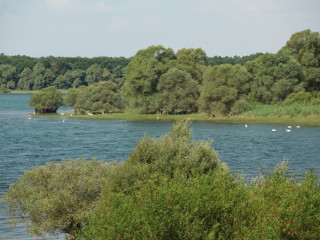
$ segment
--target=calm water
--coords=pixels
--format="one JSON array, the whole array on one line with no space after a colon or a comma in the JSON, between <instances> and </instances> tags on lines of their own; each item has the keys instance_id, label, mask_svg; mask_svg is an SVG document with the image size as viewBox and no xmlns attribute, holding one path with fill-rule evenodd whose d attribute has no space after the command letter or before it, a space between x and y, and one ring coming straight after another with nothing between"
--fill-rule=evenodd
<instances>
[{"instance_id":1,"label":"calm water","mask_svg":"<svg viewBox=\"0 0 320 240\"><path fill-rule=\"evenodd\" d=\"M26 170L36 166L42 165L49 161L60 161L64 159L84 158L89 159L93 157L106 161L114 160L119 161L124 161L144 134L158 137L170 130L172 123L155 121L151 122L101 121L92 121L72 119L54 118L36 118L29 120L28 115L34 111L28 107L28 101L31 95L0 95L0 194L6 192L11 184ZM292 125L292 132L288 133L285 130L286 126L265 125L249 125L247 129L242 125L217 124L209 123L192 123L194 138L198 140L213 140L213 147L219 154L221 160L228 163L231 170L243 173L248 178L259 175L260 169L270 170L285 158L289 158L289 166L294 172L303 175L307 169L313 166L316 172L320 173L320 127L305 127L297 128ZM31 239L20 224L16 229L10 229L6 222L7 218L1 207L0 212L0 239ZM62 109L60 111L70 111L70 109ZM271 129L278 129L273 133Z\"/></svg>"}]
</instances>

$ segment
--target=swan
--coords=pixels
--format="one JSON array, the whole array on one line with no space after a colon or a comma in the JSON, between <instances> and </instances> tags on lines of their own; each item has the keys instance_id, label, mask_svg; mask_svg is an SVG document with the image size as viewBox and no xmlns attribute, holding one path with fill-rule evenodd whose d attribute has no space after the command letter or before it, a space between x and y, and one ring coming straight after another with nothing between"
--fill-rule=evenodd
<instances>
[{"instance_id":1,"label":"swan","mask_svg":"<svg viewBox=\"0 0 320 240\"><path fill-rule=\"evenodd\" d=\"M296 126L296 128L300 128L300 126Z\"/></svg>"},{"instance_id":2,"label":"swan","mask_svg":"<svg viewBox=\"0 0 320 240\"><path fill-rule=\"evenodd\" d=\"M276 132L277 130L276 129L272 129L272 132Z\"/></svg>"},{"instance_id":3,"label":"swan","mask_svg":"<svg viewBox=\"0 0 320 240\"><path fill-rule=\"evenodd\" d=\"M289 129L293 127L292 126L288 126Z\"/></svg>"},{"instance_id":4,"label":"swan","mask_svg":"<svg viewBox=\"0 0 320 240\"><path fill-rule=\"evenodd\" d=\"M245 125L246 129L248 126L246 123Z\"/></svg>"},{"instance_id":5,"label":"swan","mask_svg":"<svg viewBox=\"0 0 320 240\"><path fill-rule=\"evenodd\" d=\"M286 129L286 132L291 132L291 129Z\"/></svg>"}]
</instances>

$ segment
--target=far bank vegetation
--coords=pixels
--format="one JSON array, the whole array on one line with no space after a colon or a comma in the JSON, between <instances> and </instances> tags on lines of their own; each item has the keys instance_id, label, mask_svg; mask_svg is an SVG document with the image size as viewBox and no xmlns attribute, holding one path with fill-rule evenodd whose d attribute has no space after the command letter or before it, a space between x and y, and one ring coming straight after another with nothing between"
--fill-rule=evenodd
<instances>
[{"instance_id":1,"label":"far bank vegetation","mask_svg":"<svg viewBox=\"0 0 320 240\"><path fill-rule=\"evenodd\" d=\"M175 53L172 49L161 46L151 46L146 49L139 50L133 58L111 58L107 57L91 58L59 58L55 57L39 58L32 58L24 56L0 56L0 91L5 92L16 89L21 90L38 90L51 86L61 89L68 89L64 104L70 106L74 106L76 112L80 114L102 114L123 112L145 114L179 114L204 113L212 117L237 115L247 112L253 111L263 105L287 107L294 106L307 106L311 112L299 113L299 110L291 114L319 115L311 110L313 106L320 106L320 40L319 33L306 30L293 34L283 47L276 54L266 53L258 53L243 57L208 57L202 48L192 49L181 49Z\"/></svg>"}]
</instances>

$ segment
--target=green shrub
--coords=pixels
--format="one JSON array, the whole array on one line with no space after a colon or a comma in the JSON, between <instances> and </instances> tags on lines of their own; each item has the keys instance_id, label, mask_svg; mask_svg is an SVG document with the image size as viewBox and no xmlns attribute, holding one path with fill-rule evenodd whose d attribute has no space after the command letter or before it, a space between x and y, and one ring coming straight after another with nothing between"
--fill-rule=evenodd
<instances>
[{"instance_id":1,"label":"green shrub","mask_svg":"<svg viewBox=\"0 0 320 240\"><path fill-rule=\"evenodd\" d=\"M237 218L237 214L241 213L240 208L245 207L248 202L248 191L245 187L235 176L223 171L217 171L211 174L203 174L195 175L191 178L180 176L173 179L161 178L157 180L149 180L140 185L140 191L135 191L129 194L113 194L103 207L99 220L93 219L92 227L86 227L82 235L83 239L197 239L232 239L234 238L241 239L243 230L237 226L241 226L241 218Z\"/></svg>"},{"instance_id":2,"label":"green shrub","mask_svg":"<svg viewBox=\"0 0 320 240\"><path fill-rule=\"evenodd\" d=\"M313 98L311 93L309 92L300 92L296 93L292 93L287 96L285 100L285 103L310 103L312 99Z\"/></svg>"},{"instance_id":3,"label":"green shrub","mask_svg":"<svg viewBox=\"0 0 320 240\"><path fill-rule=\"evenodd\" d=\"M241 100L236 101L234 104L231 108L231 114L237 114L248 111L251 109L251 104L247 101L243 99L239 99Z\"/></svg>"},{"instance_id":4,"label":"green shrub","mask_svg":"<svg viewBox=\"0 0 320 240\"><path fill-rule=\"evenodd\" d=\"M103 81L98 83L97 83L81 89L77 95L75 105L74 103L75 112L83 114L84 113L89 112L94 114L98 114L111 113L121 112L122 105L121 100L120 91L117 85L110 81Z\"/></svg>"},{"instance_id":5,"label":"green shrub","mask_svg":"<svg viewBox=\"0 0 320 240\"><path fill-rule=\"evenodd\" d=\"M162 177L173 178L177 175L184 175L185 177L189 177L195 173L207 173L217 168L226 168L226 165L220 163L217 153L212 149L210 141L203 141L197 142L192 139L192 134L189 128L190 123L187 121L181 121L180 123L174 124L171 131L158 139L145 136L141 140L125 162L119 164L116 170L112 172L109 183L111 189L107 189L106 193L113 191L128 191L131 187L136 188L135 184L149 179L157 179Z\"/></svg>"},{"instance_id":6,"label":"green shrub","mask_svg":"<svg viewBox=\"0 0 320 240\"><path fill-rule=\"evenodd\" d=\"M70 161L64 161L60 163L56 163L50 162L43 166L37 167L25 172L10 188L5 197L7 212L10 217L13 225L20 221L25 223L29 233L36 236L40 235L44 232L53 233L60 231L66 233L73 234L83 226L83 217L92 211L94 203L100 195L102 185L111 169L110 164L93 159L89 161L81 159Z\"/></svg>"}]
</instances>

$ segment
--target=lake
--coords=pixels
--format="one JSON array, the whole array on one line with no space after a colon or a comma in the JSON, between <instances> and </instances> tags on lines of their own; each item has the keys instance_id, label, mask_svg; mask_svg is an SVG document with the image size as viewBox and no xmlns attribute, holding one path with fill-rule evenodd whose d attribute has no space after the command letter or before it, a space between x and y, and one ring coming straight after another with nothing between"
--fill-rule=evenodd
<instances>
[{"instance_id":1,"label":"lake","mask_svg":"<svg viewBox=\"0 0 320 240\"><path fill-rule=\"evenodd\" d=\"M108 120L82 120L71 118L49 118L43 117L29 119L29 115L34 110L28 107L28 102L31 95L27 94L15 95L4 94L0 96L0 194L7 192L9 185L15 182L24 171L51 161L59 162L64 159L86 158L85 159L95 158L106 161L114 160L119 161L124 161L145 133L149 136L159 137L170 130L172 123L159 121L147 122L114 121ZM232 124L216 124L208 122L195 122L191 125L195 140L213 140L212 146L219 154L220 159L228 164L231 170L241 173L248 179L259 175L261 168L270 171L285 158L289 158L289 168L301 176L311 167L314 167L316 173L320 173L320 127L292 126L292 132L285 132L287 126L269 125L248 125L248 126ZM24 226L20 225L14 229L10 229L7 223L7 217L0 206L0 239L33 239L24 231ZM59 112L71 111L71 108L60 108ZM63 239L61 235L51 239ZM273 133L272 129L278 130Z\"/></svg>"}]
</instances>

